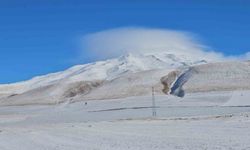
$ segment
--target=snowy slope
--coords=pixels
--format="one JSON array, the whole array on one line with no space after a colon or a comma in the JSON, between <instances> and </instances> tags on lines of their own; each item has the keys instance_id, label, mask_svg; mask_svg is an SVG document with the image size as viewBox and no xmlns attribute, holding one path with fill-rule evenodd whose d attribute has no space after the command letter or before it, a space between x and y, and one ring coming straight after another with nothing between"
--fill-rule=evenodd
<instances>
[{"instance_id":1,"label":"snowy slope","mask_svg":"<svg viewBox=\"0 0 250 150\"><path fill-rule=\"evenodd\" d=\"M184 90L188 92L201 92L222 90L227 90L250 89L250 62L232 62L208 63L203 59L190 56L178 55L165 53L143 54L129 54L113 59L82 65L75 66L65 71L60 72L34 78L30 80L13 84L5 85L0 85L0 105L15 105L38 104L54 104L61 103L66 101L71 102L87 100L94 100L120 98L134 96L151 95L151 87L154 86L157 94L163 94L162 91L163 86L160 79L167 74L179 68L176 75L189 67L195 68L195 73L184 86Z\"/></svg>"},{"instance_id":2,"label":"snowy slope","mask_svg":"<svg viewBox=\"0 0 250 150\"><path fill-rule=\"evenodd\" d=\"M235 61L231 62L209 63L207 64L199 65L191 67L192 71L192 75L186 74L190 76L185 82L183 86L183 89L188 92L196 92L219 91L226 91L243 90L250 89L250 61L241 62L239 61ZM167 93L171 93L170 88L172 91L171 87L177 83L173 83L174 81L168 83L168 80L174 76L176 76L176 78L175 82L179 81L179 78L185 77L185 72L187 71L180 69L179 69L170 73L162 78L162 82L165 86L165 88L164 92ZM181 85L183 84L178 84Z\"/></svg>"},{"instance_id":3,"label":"snowy slope","mask_svg":"<svg viewBox=\"0 0 250 150\"><path fill-rule=\"evenodd\" d=\"M159 92L161 87L159 79L164 75L177 67L184 67L193 65L206 63L203 57L196 57L191 54L189 55L178 54L167 52L156 52L158 53L136 54L130 53L120 57L104 61L100 61L83 65L78 65L61 72L49 74L47 75L36 77L30 80L17 83L14 84L0 85L0 103L3 105L13 105L18 104L22 105L27 104L53 104L66 101L72 101L72 97L74 100L93 99L116 98L137 95L143 95L148 94L148 90L153 84L158 84L158 90ZM116 91L110 93L111 90Z\"/></svg>"},{"instance_id":4,"label":"snowy slope","mask_svg":"<svg viewBox=\"0 0 250 150\"><path fill-rule=\"evenodd\" d=\"M29 90L57 83L63 80L67 80L67 82L87 81L100 80L111 80L118 77L123 74L127 73L131 73L148 70L155 69L169 68L173 68L185 65L190 65L204 62L203 58L195 58L191 59L191 57L181 55L177 56L173 54L161 53L154 54L146 54L142 55L138 54L129 54L122 56L118 58L82 65L78 65L68 69L68 70L56 73L54 73L42 76L36 77L30 80L13 84L5 85L0 85L0 95L3 94L15 93L19 94Z\"/></svg>"}]
</instances>

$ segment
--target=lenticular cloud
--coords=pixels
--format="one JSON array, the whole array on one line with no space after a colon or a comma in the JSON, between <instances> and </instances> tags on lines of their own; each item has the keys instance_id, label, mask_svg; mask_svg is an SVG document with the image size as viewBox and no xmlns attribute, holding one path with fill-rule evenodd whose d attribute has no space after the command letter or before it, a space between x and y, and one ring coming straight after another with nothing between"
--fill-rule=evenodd
<instances>
[{"instance_id":1,"label":"lenticular cloud","mask_svg":"<svg viewBox=\"0 0 250 150\"><path fill-rule=\"evenodd\" d=\"M171 30L161 29L139 28L119 28L115 29L107 30L91 34L84 36L83 40L83 44L84 50L97 58L103 59L115 57L128 53L140 53L163 52L167 52L175 54L190 55L194 55L194 57L203 57L208 60L221 60L225 59L223 55L217 52L209 51L207 46L205 46L198 41L193 34L187 32Z\"/></svg>"}]
</instances>

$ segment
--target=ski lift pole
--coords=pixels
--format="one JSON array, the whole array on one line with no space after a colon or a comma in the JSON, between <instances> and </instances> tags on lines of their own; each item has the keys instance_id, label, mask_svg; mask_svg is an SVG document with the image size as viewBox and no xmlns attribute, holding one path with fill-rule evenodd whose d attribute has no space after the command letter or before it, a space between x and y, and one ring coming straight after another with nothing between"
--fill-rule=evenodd
<instances>
[{"instance_id":1,"label":"ski lift pole","mask_svg":"<svg viewBox=\"0 0 250 150\"><path fill-rule=\"evenodd\" d=\"M155 97L155 91L153 85L152 87L152 116L155 117L156 117L156 110Z\"/></svg>"}]
</instances>

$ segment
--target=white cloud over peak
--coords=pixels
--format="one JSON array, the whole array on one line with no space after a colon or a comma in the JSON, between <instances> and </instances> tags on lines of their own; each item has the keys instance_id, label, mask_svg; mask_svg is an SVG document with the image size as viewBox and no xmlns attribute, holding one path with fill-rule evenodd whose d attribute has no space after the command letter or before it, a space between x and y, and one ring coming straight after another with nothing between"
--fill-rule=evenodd
<instances>
[{"instance_id":1,"label":"white cloud over peak","mask_svg":"<svg viewBox=\"0 0 250 150\"><path fill-rule=\"evenodd\" d=\"M143 53L162 52L166 52L174 54L178 54L196 57L198 57L202 59L218 61L223 60L231 59L231 57L226 57L221 53L209 50L209 48L201 43L199 41L192 33L180 31L163 29L139 28L130 27L128 28L120 28L107 30L87 35L83 37L83 47L85 52L87 51L88 53L98 59L104 59L116 57L128 53Z\"/></svg>"}]
</instances>

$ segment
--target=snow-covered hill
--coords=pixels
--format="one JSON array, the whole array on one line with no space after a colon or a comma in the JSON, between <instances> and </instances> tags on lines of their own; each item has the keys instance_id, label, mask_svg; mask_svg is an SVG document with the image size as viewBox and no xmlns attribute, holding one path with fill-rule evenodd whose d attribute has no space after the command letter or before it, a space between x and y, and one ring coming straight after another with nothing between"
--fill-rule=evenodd
<instances>
[{"instance_id":1,"label":"snow-covered hill","mask_svg":"<svg viewBox=\"0 0 250 150\"><path fill-rule=\"evenodd\" d=\"M164 92L169 93L174 92L172 87L175 85L182 85L181 83L175 84L179 81L184 83L183 87L184 91L191 92L199 92L218 91L239 90L243 90L250 89L250 61L240 62L242 61L232 61L230 62L225 62L211 63L200 65L194 66L187 70L179 69L169 73L168 75L163 77L161 80L165 87ZM179 89L176 86L175 89ZM184 78L182 79L179 78Z\"/></svg>"},{"instance_id":2,"label":"snow-covered hill","mask_svg":"<svg viewBox=\"0 0 250 150\"><path fill-rule=\"evenodd\" d=\"M137 54L128 54L117 58L104 61L100 61L83 65L74 66L65 71L50 74L42 76L36 77L30 80L13 84L5 85L0 85L0 94L13 93L17 93L19 94L32 89L49 85L54 84L58 82L63 80L67 80L67 82L85 81L102 80L111 80L116 78L124 74L129 73L133 73L147 70L167 68L174 68L185 65L191 65L199 63L205 62L205 60L197 58L193 58L186 56L181 55L177 56L173 54L161 53L157 53L155 54L147 54L143 55Z\"/></svg>"},{"instance_id":3,"label":"snow-covered hill","mask_svg":"<svg viewBox=\"0 0 250 150\"><path fill-rule=\"evenodd\" d=\"M136 54L131 53L117 58L81 65L74 66L64 71L36 77L30 80L12 84L0 85L0 100L4 103L15 103L23 100L21 99L27 99L24 101L31 103L55 103L55 101L61 101L65 98L73 97L77 95L83 95L90 94L92 90L105 83L105 87L118 87L111 84L115 83L121 86L130 83L123 78L130 78L131 75L142 80L136 84L140 86L145 84L147 80L151 81L152 77L147 76L148 72L146 71L155 70L171 70L180 67L206 63L205 58L190 55L178 54L167 52L156 53ZM157 80L168 71L166 71L159 74L152 74L152 76L157 77ZM119 95L130 96L126 93L124 94L120 91L114 96L108 96L111 97L119 97ZM99 92L98 93L98 98L102 98L107 97ZM126 88L132 89L131 85L127 85ZM131 82L135 83L134 79L131 78ZM140 78L146 75L148 78ZM136 95L136 91L130 95ZM88 97L95 97L93 94ZM48 101L44 99L50 99Z\"/></svg>"},{"instance_id":4,"label":"snow-covered hill","mask_svg":"<svg viewBox=\"0 0 250 150\"><path fill-rule=\"evenodd\" d=\"M186 55L160 52L162 53L134 54L129 54L116 58L98 62L75 66L65 71L59 72L37 77L30 80L12 84L0 85L0 105L14 105L37 104L54 104L68 101L70 102L86 100L109 99L127 97L131 96L150 95L152 86L156 87L156 93L161 94L162 86L160 79L167 74L177 68L188 68L193 65L200 73L194 78L190 79L189 83L186 85L189 92L217 90L232 90L242 88L247 89L250 87L248 84L250 67L249 66L249 62L213 63L208 63L205 57L195 57L191 55ZM226 82L236 80L231 84L226 84ZM222 86L216 85L215 89L213 85L218 83ZM203 86L205 82L208 86ZM223 81L222 85L219 81Z\"/></svg>"}]
</instances>

